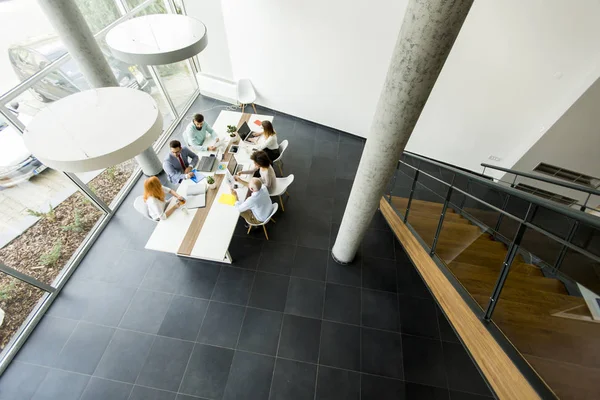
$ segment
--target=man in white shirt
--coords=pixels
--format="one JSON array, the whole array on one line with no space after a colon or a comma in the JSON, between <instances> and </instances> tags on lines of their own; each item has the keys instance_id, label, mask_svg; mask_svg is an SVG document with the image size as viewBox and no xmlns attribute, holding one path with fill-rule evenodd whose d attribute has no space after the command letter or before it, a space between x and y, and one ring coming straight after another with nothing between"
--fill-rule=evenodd
<instances>
[{"instance_id":1,"label":"man in white shirt","mask_svg":"<svg viewBox=\"0 0 600 400\"><path fill-rule=\"evenodd\" d=\"M268 190L267 189L258 178L252 178L248 184L251 194L245 201L240 202L237 196L237 192L232 189L231 192L236 197L235 208L239 211L241 216L248 222L252 224L258 224L267 220L272 211L272 205Z\"/></svg>"},{"instance_id":2,"label":"man in white shirt","mask_svg":"<svg viewBox=\"0 0 600 400\"><path fill-rule=\"evenodd\" d=\"M204 121L204 116L201 114L195 114L191 123L186 128L184 132L184 137L188 145L199 151L212 151L216 150L216 146L205 146L204 143L208 136L216 138L215 143L219 143L219 139L216 133L208 123Z\"/></svg>"}]
</instances>

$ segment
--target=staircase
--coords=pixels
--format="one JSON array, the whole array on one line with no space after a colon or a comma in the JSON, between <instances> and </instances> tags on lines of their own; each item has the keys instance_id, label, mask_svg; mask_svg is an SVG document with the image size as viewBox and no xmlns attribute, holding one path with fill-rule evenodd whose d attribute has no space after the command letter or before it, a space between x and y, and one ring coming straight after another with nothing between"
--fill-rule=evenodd
<instances>
[{"instance_id":1,"label":"staircase","mask_svg":"<svg viewBox=\"0 0 600 400\"><path fill-rule=\"evenodd\" d=\"M549 386L562 399L597 399L600 395L598 380L600 376L600 324L579 319L578 315L588 317L589 312L582 297L569 296L562 281L546 277L537 266L527 263L521 255L517 255L493 315L492 320ZM506 246L448 207L435 252L478 304L485 309L497 280L507 252ZM443 205L438 203L412 199L408 222L426 244L431 248ZM391 197L391 205L403 214L409 199L400 197Z\"/></svg>"}]
</instances>

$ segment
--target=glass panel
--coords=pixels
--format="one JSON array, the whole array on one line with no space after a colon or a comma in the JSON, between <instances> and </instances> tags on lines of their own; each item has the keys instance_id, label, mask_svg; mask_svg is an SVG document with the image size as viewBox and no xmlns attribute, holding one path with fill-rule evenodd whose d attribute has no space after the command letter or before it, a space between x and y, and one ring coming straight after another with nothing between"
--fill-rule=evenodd
<instances>
[{"instance_id":1,"label":"glass panel","mask_svg":"<svg viewBox=\"0 0 600 400\"><path fill-rule=\"evenodd\" d=\"M138 167L138 165L135 159L131 159L117 165L101 170L76 174L96 195L108 205L114 200Z\"/></svg>"},{"instance_id":2,"label":"glass panel","mask_svg":"<svg viewBox=\"0 0 600 400\"><path fill-rule=\"evenodd\" d=\"M164 2L167 0L155 0L148 6L138 14L138 16L154 14L160 14L168 12ZM125 2L130 9L134 8L145 2L147 0L126 0Z\"/></svg>"},{"instance_id":3,"label":"glass panel","mask_svg":"<svg viewBox=\"0 0 600 400\"><path fill-rule=\"evenodd\" d=\"M75 2L80 9L93 33L96 33L117 19L121 16L114 0L75 0Z\"/></svg>"},{"instance_id":4,"label":"glass panel","mask_svg":"<svg viewBox=\"0 0 600 400\"><path fill-rule=\"evenodd\" d=\"M160 65L156 67L159 75L166 89L167 93L171 98L178 112L182 112L184 107L198 88L195 78L188 62L186 60L181 62L164 65Z\"/></svg>"},{"instance_id":5,"label":"glass panel","mask_svg":"<svg viewBox=\"0 0 600 400\"><path fill-rule=\"evenodd\" d=\"M38 303L47 293L31 285L3 273L0 273L0 315L3 314L3 318L0 327L0 349L4 350L9 342L13 338L29 315L36 307Z\"/></svg>"},{"instance_id":6,"label":"glass panel","mask_svg":"<svg viewBox=\"0 0 600 400\"><path fill-rule=\"evenodd\" d=\"M435 190L441 191L444 190L443 185L425 174L421 173L418 178L410 208L407 221L416 231L424 242L430 247L432 246L436 231L444 204L444 197Z\"/></svg>"}]
</instances>

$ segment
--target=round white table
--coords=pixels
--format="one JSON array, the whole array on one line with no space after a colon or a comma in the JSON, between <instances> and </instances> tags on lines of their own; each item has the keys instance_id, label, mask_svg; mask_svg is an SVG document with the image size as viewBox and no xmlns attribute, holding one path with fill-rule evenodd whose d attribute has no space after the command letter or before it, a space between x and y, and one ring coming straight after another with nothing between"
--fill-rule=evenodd
<instances>
[{"instance_id":1,"label":"round white table","mask_svg":"<svg viewBox=\"0 0 600 400\"><path fill-rule=\"evenodd\" d=\"M157 175L162 169L162 165L152 147L155 140L161 135L163 126L162 117L155 100L148 94L142 91L126 88L108 87L89 90L74 94L52 103L38 113L28 125L24 133L24 142L33 155L48 167L67 172L83 172L97 170L115 165L135 157L145 175Z\"/></svg>"},{"instance_id":2,"label":"round white table","mask_svg":"<svg viewBox=\"0 0 600 400\"><path fill-rule=\"evenodd\" d=\"M115 57L131 64L156 65L169 64L185 60L200 53L207 45L208 41L206 26L200 21L194 18L182 15L170 14L156 14L134 18L121 23L110 30L106 36L106 41Z\"/></svg>"}]
</instances>

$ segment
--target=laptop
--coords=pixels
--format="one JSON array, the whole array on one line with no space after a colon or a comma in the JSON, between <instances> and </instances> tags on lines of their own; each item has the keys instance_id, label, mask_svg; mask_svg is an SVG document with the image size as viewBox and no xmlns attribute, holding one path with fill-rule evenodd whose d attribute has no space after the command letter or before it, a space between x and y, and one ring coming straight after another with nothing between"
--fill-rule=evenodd
<instances>
[{"instance_id":1,"label":"laptop","mask_svg":"<svg viewBox=\"0 0 600 400\"><path fill-rule=\"evenodd\" d=\"M207 172L213 171L212 170L216 160L216 157L212 156L204 156L200 159L197 170Z\"/></svg>"},{"instance_id":2,"label":"laptop","mask_svg":"<svg viewBox=\"0 0 600 400\"><path fill-rule=\"evenodd\" d=\"M244 122L238 130L238 134L243 141L247 141L251 136L253 132L247 123L248 122Z\"/></svg>"},{"instance_id":3,"label":"laptop","mask_svg":"<svg viewBox=\"0 0 600 400\"><path fill-rule=\"evenodd\" d=\"M243 170L243 166L242 164L238 164L236 159L235 156L232 156L229 162L227 169L231 176L235 176L239 171Z\"/></svg>"}]
</instances>

